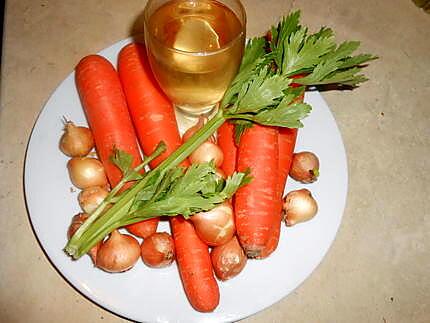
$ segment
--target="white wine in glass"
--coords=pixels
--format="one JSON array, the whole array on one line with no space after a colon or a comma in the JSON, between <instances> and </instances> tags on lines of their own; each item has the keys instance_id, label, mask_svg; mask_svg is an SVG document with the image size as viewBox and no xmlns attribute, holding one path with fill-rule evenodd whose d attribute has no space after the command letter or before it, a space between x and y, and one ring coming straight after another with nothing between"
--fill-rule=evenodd
<instances>
[{"instance_id":1,"label":"white wine in glass","mask_svg":"<svg viewBox=\"0 0 430 323\"><path fill-rule=\"evenodd\" d=\"M222 98L228 86L237 72L244 51L246 16L240 1L191 0L156 1L148 1L145 11L145 40L150 64L155 76L161 87L177 108L189 115L194 116L209 113Z\"/></svg>"}]
</instances>

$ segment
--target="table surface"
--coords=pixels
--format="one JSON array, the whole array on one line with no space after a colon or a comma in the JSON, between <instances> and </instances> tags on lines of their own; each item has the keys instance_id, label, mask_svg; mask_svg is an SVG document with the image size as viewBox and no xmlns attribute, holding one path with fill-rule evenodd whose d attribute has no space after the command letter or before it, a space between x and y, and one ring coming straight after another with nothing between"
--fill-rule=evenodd
<instances>
[{"instance_id":1,"label":"table surface","mask_svg":"<svg viewBox=\"0 0 430 323\"><path fill-rule=\"evenodd\" d=\"M354 91L323 93L333 112L343 137L349 163L349 192L343 222L333 245L321 264L303 284L287 297L243 322L427 322L430 318L430 255L429 251L430 207L429 199L430 165L430 16L406 0L377 1L371 0L303 0L265 1L249 0L243 2L248 14L248 36L261 34L282 15L292 8L302 9L304 23L315 29L323 24L333 27L340 39L362 40L362 50L380 55L380 59L372 63L365 71L370 80ZM7 2L3 45L0 120L0 222L0 322L118 322L124 320L99 307L74 290L56 271L45 256L32 231L26 210L23 189L23 167L26 147L32 127L43 105L59 83L70 73L81 57L98 51L142 29L139 20L145 1L16 0Z\"/></svg>"}]
</instances>

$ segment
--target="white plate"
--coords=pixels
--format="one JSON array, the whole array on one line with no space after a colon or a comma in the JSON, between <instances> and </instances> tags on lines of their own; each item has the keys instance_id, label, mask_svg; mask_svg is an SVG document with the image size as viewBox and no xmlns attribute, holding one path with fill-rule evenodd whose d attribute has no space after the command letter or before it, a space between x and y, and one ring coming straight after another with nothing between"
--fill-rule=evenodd
<instances>
[{"instance_id":1,"label":"white plate","mask_svg":"<svg viewBox=\"0 0 430 323\"><path fill-rule=\"evenodd\" d=\"M25 191L30 219L40 244L58 271L77 289L88 298L105 308L124 317L139 321L162 322L211 322L234 321L253 314L268 307L287 295L306 279L321 261L334 239L342 218L347 190L347 166L345 152L340 133L328 106L318 92L306 93L305 100L313 106L313 112L305 121L305 128L300 130L296 150L313 150L321 159L321 175L318 182L305 186L311 190L319 204L319 212L312 221L289 228L283 226L279 247L268 259L249 261L243 273L228 282L219 282L221 298L218 308L213 313L198 313L190 306L183 291L175 264L165 269L150 269L140 262L128 272L119 274L109 274L93 267L89 257L85 256L73 262L62 250L66 243L66 232L72 216L80 211L77 201L77 192L71 192L71 186L66 167L67 157L58 150L58 142L62 132L62 117L64 116L78 124L86 124L72 73L60 85L51 96L40 114L34 127L28 147L25 166ZM115 63L118 52L130 40L123 40L99 53ZM287 191L304 186L289 179ZM163 223L159 230L168 230L167 224Z\"/></svg>"}]
</instances>

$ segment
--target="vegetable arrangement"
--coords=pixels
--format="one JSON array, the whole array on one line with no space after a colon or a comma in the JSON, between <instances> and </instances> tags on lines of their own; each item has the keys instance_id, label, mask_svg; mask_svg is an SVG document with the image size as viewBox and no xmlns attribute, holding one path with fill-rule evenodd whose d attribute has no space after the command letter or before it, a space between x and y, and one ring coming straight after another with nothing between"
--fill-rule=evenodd
<instances>
[{"instance_id":1,"label":"vegetable arrangement","mask_svg":"<svg viewBox=\"0 0 430 323\"><path fill-rule=\"evenodd\" d=\"M213 311L219 303L219 287L214 275L221 281L232 278L241 272L249 258L266 258L277 248L283 218L288 226L308 220L317 214L317 204L307 189L289 193L283 202L282 197L288 174L305 184L314 181L319 177L319 161L316 155L309 152L293 154L298 128L303 127L301 120L311 112L311 107L302 101L305 87L329 84L340 86L356 86L367 79L359 73L365 63L377 57L368 54L352 55L360 42L349 41L336 45L332 30L324 27L312 34L299 23L299 11L284 18L264 37L253 38L247 44L238 73L223 97L216 115L209 120L200 119L181 139L172 105L159 88L151 72L144 47L139 44L129 44L120 51L118 62L118 74L106 59L97 55L90 55L81 60L76 69L76 84L100 160L87 156L92 147L91 139L86 139L90 149L81 143L80 137L88 137L88 131L67 123L60 146L62 151L72 158L68 164L71 180L81 191L79 201L86 214L75 216L68 234L70 238L64 250L75 260L88 252L97 267L109 272L119 272L130 269L140 258L150 267L164 267L176 261L186 295L194 309L203 312ZM172 234L156 232L160 216L169 217ZM143 240L141 246L135 237L119 232L122 227ZM65 140L73 131L78 140ZM139 144L144 156L140 156ZM84 165L74 166L78 161ZM65 149L67 145L76 147Z\"/></svg>"}]
</instances>

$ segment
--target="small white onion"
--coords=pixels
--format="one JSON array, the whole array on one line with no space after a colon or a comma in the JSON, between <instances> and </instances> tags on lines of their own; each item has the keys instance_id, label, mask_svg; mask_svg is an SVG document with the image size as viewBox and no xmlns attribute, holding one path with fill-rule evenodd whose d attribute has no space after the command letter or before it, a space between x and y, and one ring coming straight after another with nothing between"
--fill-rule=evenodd
<instances>
[{"instance_id":1,"label":"small white onion","mask_svg":"<svg viewBox=\"0 0 430 323\"><path fill-rule=\"evenodd\" d=\"M80 189L84 189L93 186L103 186L108 184L103 165L98 159L86 157L74 157L68 161L67 167L69 172L70 178L72 182L76 187Z\"/></svg>"},{"instance_id":2,"label":"small white onion","mask_svg":"<svg viewBox=\"0 0 430 323\"><path fill-rule=\"evenodd\" d=\"M100 247L97 253L96 266L104 270L105 271L114 273L126 271L133 267L140 257L140 247L138 241L133 237L129 235L119 233L117 230L114 230L109 237Z\"/></svg>"},{"instance_id":3,"label":"small white onion","mask_svg":"<svg viewBox=\"0 0 430 323\"><path fill-rule=\"evenodd\" d=\"M318 206L316 201L312 196L310 191L306 189L302 189L298 190L292 191L285 196L283 206L284 216L284 220L287 226L292 226L298 223L307 221L313 218L316 214L318 210Z\"/></svg>"},{"instance_id":4,"label":"small white onion","mask_svg":"<svg viewBox=\"0 0 430 323\"><path fill-rule=\"evenodd\" d=\"M78 198L79 203L84 212L89 214L93 212L103 201L109 193L106 187L98 186L93 186L84 189L79 193Z\"/></svg>"},{"instance_id":5,"label":"small white onion","mask_svg":"<svg viewBox=\"0 0 430 323\"><path fill-rule=\"evenodd\" d=\"M75 126L73 122L67 120L65 123L64 133L61 138L59 146L61 151L68 156L73 157L82 157L87 155L94 147L94 141L92 133L88 127Z\"/></svg>"},{"instance_id":6,"label":"small white onion","mask_svg":"<svg viewBox=\"0 0 430 323\"><path fill-rule=\"evenodd\" d=\"M235 228L233 208L229 202L225 202L210 210L211 211L197 213L191 216L191 220L195 226L196 232L200 239L210 246L216 246L221 245L229 241L233 236L235 232Z\"/></svg>"},{"instance_id":7,"label":"small white onion","mask_svg":"<svg viewBox=\"0 0 430 323\"><path fill-rule=\"evenodd\" d=\"M174 242L172 238L168 233L164 232L157 232L144 239L141 245L141 257L144 263L150 267L157 268L162 268L171 265L175 258Z\"/></svg>"},{"instance_id":8,"label":"small white onion","mask_svg":"<svg viewBox=\"0 0 430 323\"><path fill-rule=\"evenodd\" d=\"M206 141L198 147L195 151L190 154L189 159L191 163L195 164L195 163L199 164L209 162L213 160L215 164L215 167L220 167L223 162L223 153L220 147L212 142Z\"/></svg>"},{"instance_id":9,"label":"small white onion","mask_svg":"<svg viewBox=\"0 0 430 323\"><path fill-rule=\"evenodd\" d=\"M299 181L303 183L311 183L317 180L319 173L319 160L317 156L313 153L308 151L302 151L304 152L295 153L293 156L292 162L289 174L294 180Z\"/></svg>"},{"instance_id":10,"label":"small white onion","mask_svg":"<svg viewBox=\"0 0 430 323\"><path fill-rule=\"evenodd\" d=\"M244 251L240 245L235 235L231 240L224 244L216 247L212 249L211 254L211 260L213 265L214 271L216 275L220 280L225 281L234 277L240 273L246 265L247 259Z\"/></svg>"}]
</instances>

